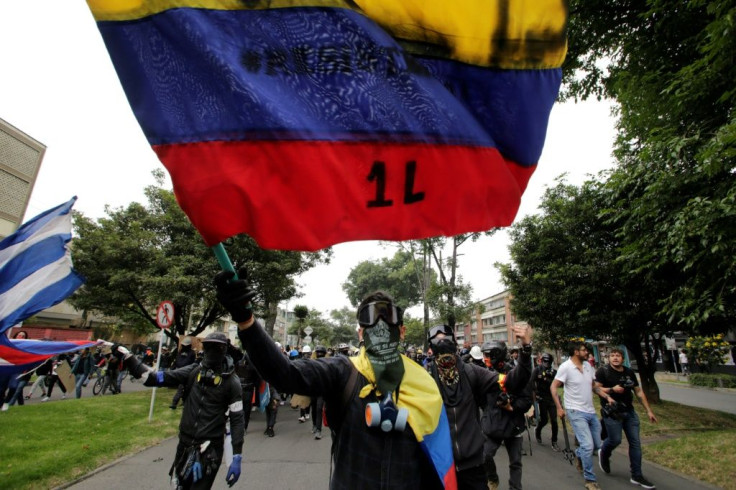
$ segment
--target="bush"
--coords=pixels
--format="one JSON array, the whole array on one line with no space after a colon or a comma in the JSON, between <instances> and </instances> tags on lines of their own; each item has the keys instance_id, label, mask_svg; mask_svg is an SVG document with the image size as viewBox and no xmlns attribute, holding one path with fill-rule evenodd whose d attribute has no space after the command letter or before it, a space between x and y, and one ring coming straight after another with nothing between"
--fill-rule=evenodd
<instances>
[{"instance_id":1,"label":"bush","mask_svg":"<svg viewBox=\"0 0 736 490\"><path fill-rule=\"evenodd\" d=\"M730 346L728 342L724 340L723 334L718 334L713 336L700 336L690 337L686 343L686 352L690 362L693 363L699 361L699 368L710 372L716 366L725 362L725 359Z\"/></svg>"},{"instance_id":2,"label":"bush","mask_svg":"<svg viewBox=\"0 0 736 490\"><path fill-rule=\"evenodd\" d=\"M725 374L712 374L696 373L689 376L689 383L696 386L702 386L714 388L718 387L731 388L736 388L736 376Z\"/></svg>"}]
</instances>

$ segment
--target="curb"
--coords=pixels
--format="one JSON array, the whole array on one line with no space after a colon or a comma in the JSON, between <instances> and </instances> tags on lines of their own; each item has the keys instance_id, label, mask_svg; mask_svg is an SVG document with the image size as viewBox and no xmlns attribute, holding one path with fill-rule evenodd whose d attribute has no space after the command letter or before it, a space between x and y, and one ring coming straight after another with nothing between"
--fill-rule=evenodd
<instances>
[{"instance_id":1,"label":"curb","mask_svg":"<svg viewBox=\"0 0 736 490\"><path fill-rule=\"evenodd\" d=\"M80 477L56 487L53 487L52 490L62 490L68 488L110 468L139 454L145 451L172 439L178 438L178 434L167 438L163 439L152 445L144 447L139 450L123 456L115 460L97 468Z\"/></svg>"},{"instance_id":2,"label":"curb","mask_svg":"<svg viewBox=\"0 0 736 490\"><path fill-rule=\"evenodd\" d=\"M649 460L643 459L647 464L651 465L660 470L666 472L673 474L694 484L696 484L717 490L722 490L722 487L716 486L707 482L697 479L693 477L676 471Z\"/></svg>"},{"instance_id":3,"label":"curb","mask_svg":"<svg viewBox=\"0 0 736 490\"><path fill-rule=\"evenodd\" d=\"M732 388L727 388L709 387L680 383L672 381L663 380L657 382L660 383L676 386L686 389L705 390L710 391L714 391L724 393L736 394L736 389Z\"/></svg>"}]
</instances>

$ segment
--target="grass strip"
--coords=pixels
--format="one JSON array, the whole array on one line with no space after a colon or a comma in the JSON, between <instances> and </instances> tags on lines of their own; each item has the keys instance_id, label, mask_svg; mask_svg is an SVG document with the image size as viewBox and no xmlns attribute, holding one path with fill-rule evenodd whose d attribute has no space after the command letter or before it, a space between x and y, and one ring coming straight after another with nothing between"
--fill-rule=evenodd
<instances>
[{"instance_id":1,"label":"grass strip","mask_svg":"<svg viewBox=\"0 0 736 490\"><path fill-rule=\"evenodd\" d=\"M76 479L93 470L126 455L150 446L177 433L181 411L173 411L168 408L171 397L169 390L158 389L152 422L148 422L151 394L149 390L116 395L110 395L14 407L0 415L0 480L4 489L48 489Z\"/></svg>"}]
</instances>

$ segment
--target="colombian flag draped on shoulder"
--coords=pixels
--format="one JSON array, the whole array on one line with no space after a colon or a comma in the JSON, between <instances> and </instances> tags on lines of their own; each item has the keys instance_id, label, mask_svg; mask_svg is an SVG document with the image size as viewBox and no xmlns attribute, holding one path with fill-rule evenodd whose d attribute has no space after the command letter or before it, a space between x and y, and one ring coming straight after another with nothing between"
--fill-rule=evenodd
<instances>
[{"instance_id":1,"label":"colombian flag draped on shoulder","mask_svg":"<svg viewBox=\"0 0 736 490\"><path fill-rule=\"evenodd\" d=\"M340 242L368 239L402 240L486 230L513 222L523 191L541 156L550 110L557 96L566 46L567 3L563 0L381 0L277 0L267 1L207 0L88 0L89 4L133 110L150 144L170 173L179 203L210 246L243 231L254 237L262 248L317 250Z\"/></svg>"}]
</instances>

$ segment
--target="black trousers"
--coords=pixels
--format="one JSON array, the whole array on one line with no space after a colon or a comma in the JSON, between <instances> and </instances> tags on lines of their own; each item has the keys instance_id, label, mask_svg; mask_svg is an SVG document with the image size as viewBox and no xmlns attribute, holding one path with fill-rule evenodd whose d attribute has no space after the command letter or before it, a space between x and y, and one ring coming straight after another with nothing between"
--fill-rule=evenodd
<instances>
[{"instance_id":1,"label":"black trousers","mask_svg":"<svg viewBox=\"0 0 736 490\"><path fill-rule=\"evenodd\" d=\"M251 386L250 388L244 387L243 390L243 402L244 424L244 429L247 431L252 410L253 400L254 387Z\"/></svg>"},{"instance_id":2,"label":"black trousers","mask_svg":"<svg viewBox=\"0 0 736 490\"><path fill-rule=\"evenodd\" d=\"M509 462L509 490L522 490L522 449L523 439L521 434L520 435L502 440L495 440L487 437L484 446L484 464L488 481L498 482L499 480L494 459L496 453L498 449L502 444L506 446Z\"/></svg>"},{"instance_id":3,"label":"black trousers","mask_svg":"<svg viewBox=\"0 0 736 490\"><path fill-rule=\"evenodd\" d=\"M322 427L322 415L323 411L324 401L323 397L312 397L311 402L311 412L312 424L315 429L321 431Z\"/></svg>"},{"instance_id":4,"label":"black trousers","mask_svg":"<svg viewBox=\"0 0 736 490\"><path fill-rule=\"evenodd\" d=\"M482 464L475 467L464 469L456 472L457 483L458 485L458 490L488 490L488 483L486 472Z\"/></svg>"},{"instance_id":5,"label":"black trousers","mask_svg":"<svg viewBox=\"0 0 736 490\"><path fill-rule=\"evenodd\" d=\"M551 426L552 435L551 440L552 443L556 443L558 435L558 428L556 407L553 401L538 400L538 403L540 420L535 430L535 434L537 438L541 438L541 432L543 427L549 422Z\"/></svg>"},{"instance_id":6,"label":"black trousers","mask_svg":"<svg viewBox=\"0 0 736 490\"><path fill-rule=\"evenodd\" d=\"M187 481L179 481L179 485L176 489L189 490L209 490L213 485L223 458L224 448L221 440L218 444L211 444L201 456L200 462L202 467L202 478L193 483L190 477ZM175 462L177 469L181 458L186 456L187 446L179 440Z\"/></svg>"}]
</instances>

